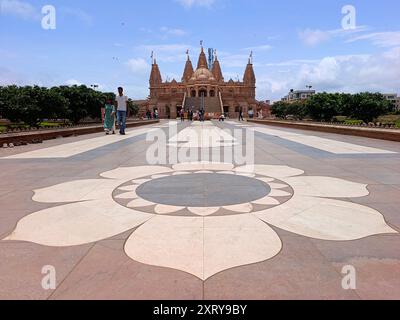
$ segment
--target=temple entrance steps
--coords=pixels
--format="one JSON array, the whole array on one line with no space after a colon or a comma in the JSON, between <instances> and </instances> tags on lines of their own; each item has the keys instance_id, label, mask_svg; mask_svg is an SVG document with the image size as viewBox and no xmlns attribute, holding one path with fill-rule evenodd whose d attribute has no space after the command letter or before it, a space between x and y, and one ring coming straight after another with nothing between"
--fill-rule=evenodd
<instances>
[{"instance_id":1,"label":"temple entrance steps","mask_svg":"<svg viewBox=\"0 0 400 320\"><path fill-rule=\"evenodd\" d=\"M219 97L207 97L205 98L204 99L205 111L208 113L221 113L221 106ZM193 108L195 110L200 110L201 108L201 99L203 98L197 97L195 98L191 97L187 97L185 103L185 109L189 109Z\"/></svg>"}]
</instances>

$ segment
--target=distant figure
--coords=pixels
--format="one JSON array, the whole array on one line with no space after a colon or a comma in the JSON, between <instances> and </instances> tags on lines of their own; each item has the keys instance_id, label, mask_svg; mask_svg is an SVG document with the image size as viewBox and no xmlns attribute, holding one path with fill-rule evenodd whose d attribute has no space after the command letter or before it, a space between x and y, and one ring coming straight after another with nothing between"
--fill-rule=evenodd
<instances>
[{"instance_id":1,"label":"distant figure","mask_svg":"<svg viewBox=\"0 0 400 320\"><path fill-rule=\"evenodd\" d=\"M250 119L253 119L254 117L254 111L255 110L251 109L248 111L248 115Z\"/></svg>"},{"instance_id":2,"label":"distant figure","mask_svg":"<svg viewBox=\"0 0 400 320\"><path fill-rule=\"evenodd\" d=\"M243 113L243 109L241 108L240 107L239 114L239 122L242 121L244 121Z\"/></svg>"},{"instance_id":3,"label":"distant figure","mask_svg":"<svg viewBox=\"0 0 400 320\"><path fill-rule=\"evenodd\" d=\"M159 116L158 108L157 110L156 108L154 115L155 116L155 120L158 120Z\"/></svg>"},{"instance_id":4,"label":"distant figure","mask_svg":"<svg viewBox=\"0 0 400 320\"><path fill-rule=\"evenodd\" d=\"M147 120L151 120L151 114L150 110L147 110L146 112L146 116Z\"/></svg>"},{"instance_id":5,"label":"distant figure","mask_svg":"<svg viewBox=\"0 0 400 320\"><path fill-rule=\"evenodd\" d=\"M124 95L124 91L122 87L118 87L118 95L116 98L117 114L117 118L119 130L120 135L125 135L126 123L127 113L127 109L128 97Z\"/></svg>"},{"instance_id":6,"label":"distant figure","mask_svg":"<svg viewBox=\"0 0 400 320\"><path fill-rule=\"evenodd\" d=\"M206 114L205 110L203 108L201 111L201 121L204 122L205 122Z\"/></svg>"},{"instance_id":7,"label":"distant figure","mask_svg":"<svg viewBox=\"0 0 400 320\"><path fill-rule=\"evenodd\" d=\"M190 122L193 122L194 115L194 111L192 110L189 111L189 116Z\"/></svg>"},{"instance_id":8,"label":"distant figure","mask_svg":"<svg viewBox=\"0 0 400 320\"><path fill-rule=\"evenodd\" d=\"M180 114L181 122L184 122L185 120L185 113L184 109L181 109Z\"/></svg>"},{"instance_id":9,"label":"distant figure","mask_svg":"<svg viewBox=\"0 0 400 320\"><path fill-rule=\"evenodd\" d=\"M112 99L107 99L105 106L105 113L104 128L107 135L109 135L111 131L113 135L114 133L115 135L115 119L116 111L115 106L112 101Z\"/></svg>"}]
</instances>

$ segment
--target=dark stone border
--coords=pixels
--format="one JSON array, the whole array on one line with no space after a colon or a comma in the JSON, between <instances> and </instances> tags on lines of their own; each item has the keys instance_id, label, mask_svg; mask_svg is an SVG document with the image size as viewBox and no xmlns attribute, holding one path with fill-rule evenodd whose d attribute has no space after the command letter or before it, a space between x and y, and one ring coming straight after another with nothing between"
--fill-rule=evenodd
<instances>
[{"instance_id":1,"label":"dark stone border","mask_svg":"<svg viewBox=\"0 0 400 320\"><path fill-rule=\"evenodd\" d=\"M291 122L287 121L267 120L248 120L249 123L253 123L274 126L278 127L282 127L305 130L311 131L331 133L371 138L376 139L383 140L400 142L400 130L390 129L379 129L360 127L346 127L340 126L319 124L315 123L311 123Z\"/></svg>"},{"instance_id":2,"label":"dark stone border","mask_svg":"<svg viewBox=\"0 0 400 320\"><path fill-rule=\"evenodd\" d=\"M81 127L51 130L35 131L18 133L4 134L0 134L0 147L4 144L11 144L17 145L23 143L39 143L46 140L50 140L55 139L61 137L65 137L78 136L96 133L104 132L104 128L103 125L98 125L96 126ZM159 123L159 120L152 120L150 121L143 121L127 122L127 128L140 127L140 126L151 125Z\"/></svg>"}]
</instances>

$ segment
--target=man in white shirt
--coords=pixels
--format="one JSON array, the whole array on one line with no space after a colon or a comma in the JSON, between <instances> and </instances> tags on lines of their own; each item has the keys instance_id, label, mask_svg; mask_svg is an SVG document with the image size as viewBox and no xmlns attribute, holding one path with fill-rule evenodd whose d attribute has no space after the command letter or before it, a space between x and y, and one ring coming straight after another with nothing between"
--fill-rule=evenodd
<instances>
[{"instance_id":1,"label":"man in white shirt","mask_svg":"<svg viewBox=\"0 0 400 320\"><path fill-rule=\"evenodd\" d=\"M118 96L116 97L117 117L118 124L120 132L121 135L125 135L126 124L128 101L128 97L124 95L123 88L119 86L118 91Z\"/></svg>"}]
</instances>

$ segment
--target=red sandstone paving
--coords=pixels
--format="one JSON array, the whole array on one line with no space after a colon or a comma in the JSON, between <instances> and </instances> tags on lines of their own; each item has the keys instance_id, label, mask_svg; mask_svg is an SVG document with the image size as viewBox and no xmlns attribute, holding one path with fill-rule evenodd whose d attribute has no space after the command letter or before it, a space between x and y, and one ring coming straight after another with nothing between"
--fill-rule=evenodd
<instances>
[{"instance_id":1,"label":"red sandstone paving","mask_svg":"<svg viewBox=\"0 0 400 320\"><path fill-rule=\"evenodd\" d=\"M165 300L190 300L203 298L203 282L197 278L189 274L171 269L155 267L144 265L134 261L127 257L123 251L124 241L120 240L107 240L97 244L79 264L70 275L52 295L50 299L60 299L64 300L77 299L89 299L100 300L104 299Z\"/></svg>"},{"instance_id":2,"label":"red sandstone paving","mask_svg":"<svg viewBox=\"0 0 400 320\"><path fill-rule=\"evenodd\" d=\"M284 246L282 252L274 259L257 264L231 269L212 277L204 283L192 275L171 269L148 266L131 260L123 251L124 241L131 235L130 231L98 243L69 248L52 248L21 242L0 242L0 299L208 299L400 299L400 236L383 235L349 242L334 242L313 240L277 229ZM0 235L5 236L11 231L19 219L35 211L54 206L31 201L33 190L72 180L84 178L97 178L99 173L121 166L146 164L143 159L147 144L142 141L122 148L116 153L112 153L95 158L64 159L55 161L2 161L0 175ZM362 159L344 158L333 159L327 158L316 159L256 137L256 159L268 164L287 165L303 169L307 174L339 177L356 182L369 184L371 196L346 200L367 205L381 212L391 226L400 228L400 167L397 163L398 158L375 157ZM299 131L304 133L368 146L400 151L400 144L372 139ZM47 141L42 145L33 145L11 149L0 149L0 157L102 135L101 134ZM59 288L54 292L44 291L40 286L42 277L41 268L48 264L56 266ZM341 271L344 265L353 265L357 271L357 291L344 291L341 286L342 276Z\"/></svg>"},{"instance_id":3,"label":"red sandstone paving","mask_svg":"<svg viewBox=\"0 0 400 320\"><path fill-rule=\"evenodd\" d=\"M31 300L47 299L52 293L52 291L47 291L42 288L41 283L44 276L41 272L43 267L50 264L56 268L56 272L57 282L61 282L71 271L87 252L90 249L91 245L69 248L53 248L20 242L2 242L0 245L0 261L3 261L0 265L0 300L24 299Z\"/></svg>"},{"instance_id":4,"label":"red sandstone paving","mask_svg":"<svg viewBox=\"0 0 400 320\"><path fill-rule=\"evenodd\" d=\"M342 277L332 264L318 251L309 239L278 230L283 243L283 248L281 253L273 259L265 262L249 266L232 269L214 276L205 283L205 299L221 299L225 300L234 299L245 300L249 299L262 300L283 300L290 299L297 300L304 299L308 300L313 299L360 299L355 292L343 290L341 285Z\"/></svg>"}]
</instances>

